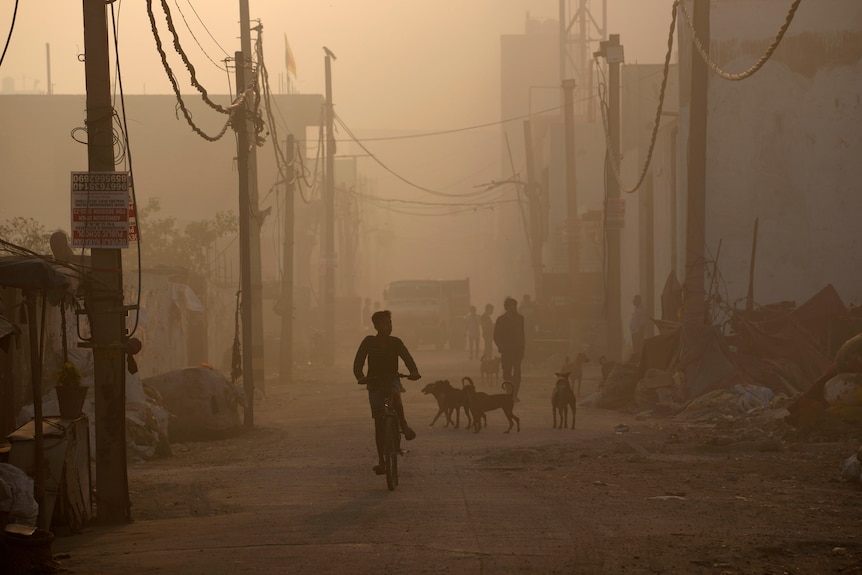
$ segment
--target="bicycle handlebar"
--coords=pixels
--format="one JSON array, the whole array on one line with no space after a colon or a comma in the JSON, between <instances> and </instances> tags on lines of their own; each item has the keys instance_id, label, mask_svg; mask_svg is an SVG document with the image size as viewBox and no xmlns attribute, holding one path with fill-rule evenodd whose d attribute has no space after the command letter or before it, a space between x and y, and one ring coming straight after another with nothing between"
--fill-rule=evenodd
<instances>
[{"instance_id":1,"label":"bicycle handlebar","mask_svg":"<svg viewBox=\"0 0 862 575\"><path fill-rule=\"evenodd\" d=\"M390 376L367 376L359 380L357 380L357 384L361 385L365 385L369 384L383 381L388 378L392 377L396 377L400 379L406 378L410 378L412 376L409 374L398 373ZM421 377L417 375L417 380Z\"/></svg>"}]
</instances>

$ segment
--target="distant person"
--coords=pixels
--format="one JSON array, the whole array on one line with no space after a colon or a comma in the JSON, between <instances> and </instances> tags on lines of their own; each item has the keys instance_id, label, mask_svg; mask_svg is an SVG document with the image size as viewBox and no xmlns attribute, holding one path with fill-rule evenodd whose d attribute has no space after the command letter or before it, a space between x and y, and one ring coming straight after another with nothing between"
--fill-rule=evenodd
<instances>
[{"instance_id":1,"label":"distant person","mask_svg":"<svg viewBox=\"0 0 862 575\"><path fill-rule=\"evenodd\" d=\"M488 303L485 307L484 311L480 318L480 325L484 346L482 356L489 359L493 357L493 348L494 322L492 315L494 308L493 304Z\"/></svg>"},{"instance_id":2,"label":"distant person","mask_svg":"<svg viewBox=\"0 0 862 575\"><path fill-rule=\"evenodd\" d=\"M629 326L632 344L632 361L638 361L641 353L648 325L648 317L646 312L642 305L642 300L640 295L635 295L632 300L633 308L631 313Z\"/></svg>"},{"instance_id":3,"label":"distant person","mask_svg":"<svg viewBox=\"0 0 862 575\"><path fill-rule=\"evenodd\" d=\"M390 310L383 310L374 313L370 318L378 334L366 336L360 344L355 355L353 371L358 383L367 383L368 398L375 427L375 440L379 463L373 467L374 473L381 475L385 473L383 462L383 444L385 436L384 400L388 392L394 389L395 407L400 420L401 430L407 440L413 440L416 436L415 431L408 426L405 416L400 394L402 387L398 376L399 370L399 357L409 371L409 379L414 381L421 378L414 360L401 339L391 335L392 329L392 319ZM367 360L368 365L367 374L363 372Z\"/></svg>"},{"instance_id":4,"label":"distant person","mask_svg":"<svg viewBox=\"0 0 862 575\"><path fill-rule=\"evenodd\" d=\"M479 343L480 333L480 317L477 313L476 305L471 305L468 313L465 317L466 331L470 360L478 359L480 355L480 347Z\"/></svg>"},{"instance_id":5,"label":"distant person","mask_svg":"<svg viewBox=\"0 0 862 575\"><path fill-rule=\"evenodd\" d=\"M493 338L500 354L504 381L510 381L514 388L514 401L520 401L518 396L521 380L521 364L523 360L525 340L524 318L518 311L518 300L508 296L504 301L505 312L496 319Z\"/></svg>"}]
</instances>

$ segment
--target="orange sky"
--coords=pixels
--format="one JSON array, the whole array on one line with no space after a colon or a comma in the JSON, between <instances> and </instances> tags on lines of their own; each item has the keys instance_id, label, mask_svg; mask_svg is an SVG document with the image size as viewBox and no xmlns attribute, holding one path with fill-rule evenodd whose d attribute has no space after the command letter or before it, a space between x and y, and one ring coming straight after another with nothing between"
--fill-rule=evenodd
<instances>
[{"instance_id":1,"label":"orange sky","mask_svg":"<svg viewBox=\"0 0 862 575\"><path fill-rule=\"evenodd\" d=\"M250 0L250 17L263 23L265 58L274 92L284 77L284 34L288 36L297 64L297 88L304 93L324 93L324 45L338 56L333 65L333 98L339 113L357 127L393 129L401 128L456 127L498 119L500 35L523 33L527 13L539 20L558 18L558 0ZM42 2L20 2L14 30L0 73L0 78L13 78L16 90L45 92L47 84L46 44L50 44L52 85L55 93L83 93L84 67L77 57L83 50L82 2L66 0L49 0ZM226 93L233 81L218 66L223 58L239 49L239 2L235 0L167 0L182 43L196 69L199 80L213 93ZM155 46L144 0L119 1L113 5L118 24L124 88L127 93L170 93L170 86ZM608 0L609 32L621 34L628 62L660 62L664 54L672 0ZM12 18L14 0L3 0L0 10L0 29L5 36ZM171 61L184 93L194 93L179 59L173 53ZM160 1L153 0L164 44L170 49L170 36L164 24ZM599 20L602 1L591 0L594 17Z\"/></svg>"}]
</instances>

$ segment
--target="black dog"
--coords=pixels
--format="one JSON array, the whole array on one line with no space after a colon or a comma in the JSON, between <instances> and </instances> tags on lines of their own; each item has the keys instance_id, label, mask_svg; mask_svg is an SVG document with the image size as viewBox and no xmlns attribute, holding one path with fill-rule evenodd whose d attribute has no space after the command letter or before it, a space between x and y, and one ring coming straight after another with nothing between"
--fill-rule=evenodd
<instances>
[{"instance_id":1,"label":"black dog","mask_svg":"<svg viewBox=\"0 0 862 575\"><path fill-rule=\"evenodd\" d=\"M471 424L470 414L464 405L464 395L462 390L452 387L448 380L437 380L424 386L422 390L422 394L430 394L434 396L438 404L438 411L429 425L433 426L441 415L445 414L447 421L445 427L448 427L452 422L452 413L454 410L455 416L454 428L458 428L460 424L460 411L463 409L467 418L467 427L469 428Z\"/></svg>"},{"instance_id":2,"label":"black dog","mask_svg":"<svg viewBox=\"0 0 862 575\"><path fill-rule=\"evenodd\" d=\"M567 427L568 419L568 412L571 408L572 416L571 430L575 428L576 404L576 398L569 380L570 374L567 372L559 372L555 374L557 378L551 397L551 402L554 422L552 427L561 429ZM557 416L559 412L559 428L557 422Z\"/></svg>"},{"instance_id":3,"label":"black dog","mask_svg":"<svg viewBox=\"0 0 862 575\"><path fill-rule=\"evenodd\" d=\"M462 387L463 407L468 419L468 423L465 429L469 429L474 426L469 403L473 393L477 392L472 378L466 376L462 378ZM487 417L484 413L481 418L480 426L487 426Z\"/></svg>"},{"instance_id":4,"label":"black dog","mask_svg":"<svg viewBox=\"0 0 862 575\"><path fill-rule=\"evenodd\" d=\"M478 433L481 428L481 421L485 416L486 412L498 409L502 409L509 422L509 427L504 433L509 433L514 425L517 424L517 431L520 432L520 419L513 414L514 400L514 386L511 382L505 381L500 385L507 393L490 395L482 392L475 391L475 387L471 385L464 385L465 402L472 416L474 432Z\"/></svg>"}]
</instances>

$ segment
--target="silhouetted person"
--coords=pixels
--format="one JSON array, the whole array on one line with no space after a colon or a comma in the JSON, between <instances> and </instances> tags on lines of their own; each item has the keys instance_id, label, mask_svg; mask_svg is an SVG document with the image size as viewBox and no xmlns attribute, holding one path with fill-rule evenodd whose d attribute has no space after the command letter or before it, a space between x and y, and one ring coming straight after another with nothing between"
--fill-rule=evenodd
<instances>
[{"instance_id":1,"label":"silhouetted person","mask_svg":"<svg viewBox=\"0 0 862 575\"><path fill-rule=\"evenodd\" d=\"M494 322L492 315L494 308L492 304L488 303L485 307L484 311L480 319L480 324L482 336L484 343L484 348L481 356L489 359L493 357Z\"/></svg>"},{"instance_id":2,"label":"silhouetted person","mask_svg":"<svg viewBox=\"0 0 862 575\"><path fill-rule=\"evenodd\" d=\"M517 312L518 302L513 297L507 297L504 301L505 312L497 318L494 328L494 341L500 353L503 376L504 381L510 381L514 388L514 400L519 401L518 395L521 381L521 365L524 354L525 337L524 318Z\"/></svg>"},{"instance_id":3,"label":"silhouetted person","mask_svg":"<svg viewBox=\"0 0 862 575\"><path fill-rule=\"evenodd\" d=\"M414 360L401 339L391 336L392 328L391 311L383 310L374 313L370 318L378 334L366 336L360 344L354 360L353 371L358 383L367 383L369 402L375 425L375 440L378 457L378 464L372 468L376 474L381 475L385 473L383 462L383 445L385 436L384 415L384 400L388 392L393 391L395 407L401 423L401 430L407 440L415 439L416 434L407 424L400 395L402 389L398 375L399 357L409 371L409 380L417 380L421 378ZM362 372L367 358L368 365L367 375Z\"/></svg>"}]
</instances>

